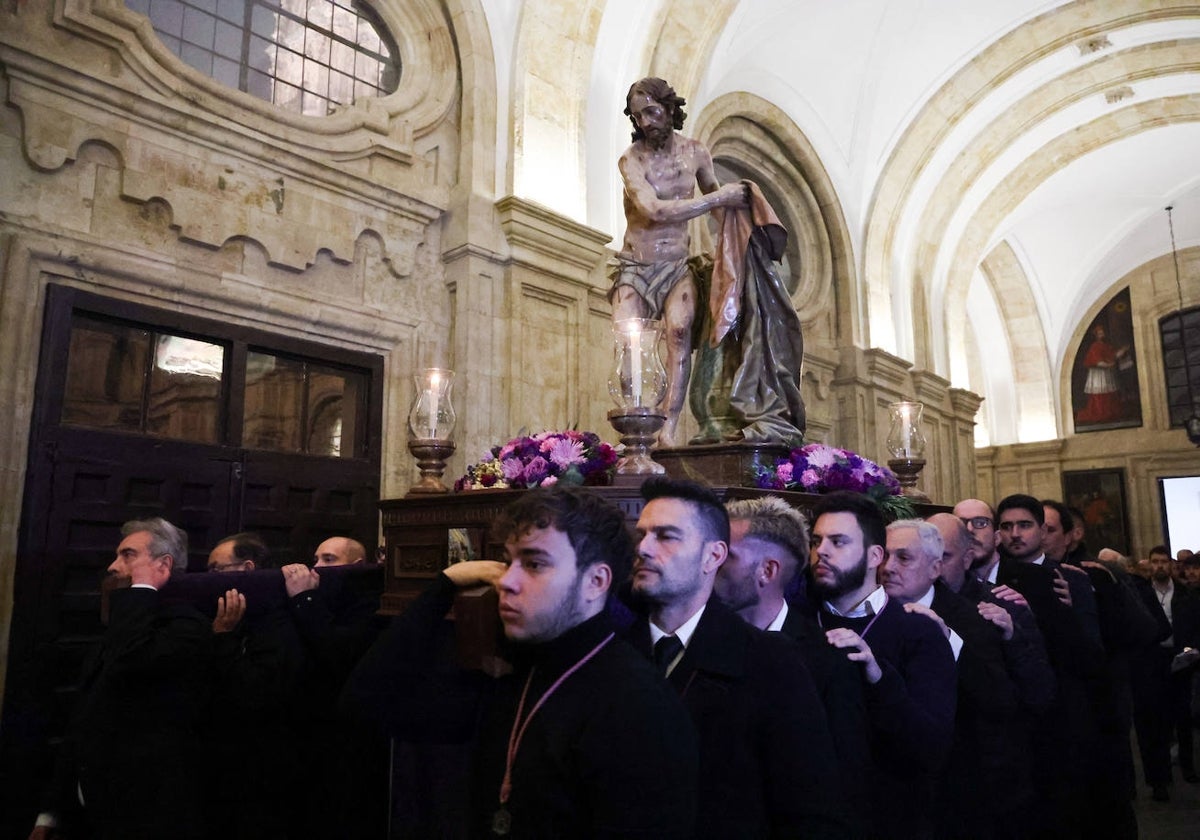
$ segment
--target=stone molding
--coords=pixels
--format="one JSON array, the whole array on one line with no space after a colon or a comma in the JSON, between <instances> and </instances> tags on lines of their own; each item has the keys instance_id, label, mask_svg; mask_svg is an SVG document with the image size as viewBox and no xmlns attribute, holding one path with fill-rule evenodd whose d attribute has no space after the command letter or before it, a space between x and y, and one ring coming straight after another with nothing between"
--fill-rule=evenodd
<instances>
[{"instance_id":1,"label":"stone molding","mask_svg":"<svg viewBox=\"0 0 1200 840\"><path fill-rule=\"evenodd\" d=\"M526 267L554 274L591 286L589 275L606 257L611 236L574 221L542 205L510 195L495 202L500 224L512 248L512 260Z\"/></svg>"}]
</instances>

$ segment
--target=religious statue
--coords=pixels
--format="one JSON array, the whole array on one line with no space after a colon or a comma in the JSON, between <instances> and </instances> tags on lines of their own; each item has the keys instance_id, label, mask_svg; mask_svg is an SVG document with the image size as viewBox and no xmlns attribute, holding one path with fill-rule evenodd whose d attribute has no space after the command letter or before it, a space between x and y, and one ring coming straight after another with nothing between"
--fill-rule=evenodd
<instances>
[{"instance_id":1,"label":"religious statue","mask_svg":"<svg viewBox=\"0 0 1200 840\"><path fill-rule=\"evenodd\" d=\"M798 445L802 440L806 421L798 384L803 347L799 318L772 263L782 257L787 234L757 187L748 181L721 186L715 176L710 152L699 142L676 133L683 128L685 102L663 79L647 78L634 83L627 94L625 111L633 125L633 143L619 158L627 226L610 293L614 319L653 318L664 321L667 350L666 422L659 436L659 447L680 446L678 426L691 377L693 348L702 345L690 402L702 430L691 444L743 440ZM712 211L721 231L713 261L689 255L688 221Z\"/></svg>"}]
</instances>

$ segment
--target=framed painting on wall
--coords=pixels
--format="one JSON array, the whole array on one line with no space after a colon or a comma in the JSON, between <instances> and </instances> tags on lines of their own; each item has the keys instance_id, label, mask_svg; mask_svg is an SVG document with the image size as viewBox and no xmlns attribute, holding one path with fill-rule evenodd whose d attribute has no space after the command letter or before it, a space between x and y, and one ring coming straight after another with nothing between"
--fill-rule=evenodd
<instances>
[{"instance_id":1,"label":"framed painting on wall","mask_svg":"<svg viewBox=\"0 0 1200 840\"><path fill-rule=\"evenodd\" d=\"M1124 472L1120 467L1062 472L1063 498L1066 504L1082 511L1086 530L1086 544L1093 555L1102 548L1109 547L1128 557L1131 549L1129 535Z\"/></svg>"},{"instance_id":2,"label":"framed painting on wall","mask_svg":"<svg viewBox=\"0 0 1200 840\"><path fill-rule=\"evenodd\" d=\"M1090 323L1076 355L1072 369L1072 401L1075 432L1084 432L1142 426L1142 412L1137 362L1134 344L1129 288L1127 287L1113 297Z\"/></svg>"}]
</instances>

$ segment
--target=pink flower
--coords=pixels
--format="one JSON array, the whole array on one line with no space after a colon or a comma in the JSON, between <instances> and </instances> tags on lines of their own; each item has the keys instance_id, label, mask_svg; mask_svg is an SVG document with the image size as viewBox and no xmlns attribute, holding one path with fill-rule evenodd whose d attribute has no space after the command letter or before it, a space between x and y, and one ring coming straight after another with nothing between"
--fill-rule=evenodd
<instances>
[{"instance_id":1,"label":"pink flower","mask_svg":"<svg viewBox=\"0 0 1200 840\"><path fill-rule=\"evenodd\" d=\"M817 470L810 468L803 471L799 480L800 484L806 488L814 488L820 483L821 477Z\"/></svg>"},{"instance_id":2,"label":"pink flower","mask_svg":"<svg viewBox=\"0 0 1200 840\"><path fill-rule=\"evenodd\" d=\"M552 486L558 482L558 477L553 475L547 477L541 481L541 486Z\"/></svg>"},{"instance_id":3,"label":"pink flower","mask_svg":"<svg viewBox=\"0 0 1200 840\"><path fill-rule=\"evenodd\" d=\"M789 462L783 462L785 463L780 463L777 469L777 475L778 479L785 483L791 482L793 478L793 465Z\"/></svg>"},{"instance_id":4,"label":"pink flower","mask_svg":"<svg viewBox=\"0 0 1200 840\"><path fill-rule=\"evenodd\" d=\"M549 451L549 460L558 467L565 468L575 464L583 463L587 460L584 455L584 448L582 442L565 439L561 439L554 442ZM543 447L543 452L547 451Z\"/></svg>"}]
</instances>

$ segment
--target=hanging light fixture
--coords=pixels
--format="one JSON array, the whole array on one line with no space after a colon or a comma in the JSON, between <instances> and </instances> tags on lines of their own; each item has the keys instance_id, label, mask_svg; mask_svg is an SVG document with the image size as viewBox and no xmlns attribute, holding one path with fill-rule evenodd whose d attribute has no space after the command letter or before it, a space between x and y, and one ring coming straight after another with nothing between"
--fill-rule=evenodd
<instances>
[{"instance_id":1,"label":"hanging light fixture","mask_svg":"<svg viewBox=\"0 0 1200 840\"><path fill-rule=\"evenodd\" d=\"M1167 213L1175 275L1176 279L1179 304L1178 309L1180 321L1180 337L1183 342L1185 355L1187 347L1186 340L1186 333L1183 322L1183 298L1181 278L1173 224L1173 205L1165 208ZM1200 413L1197 412L1195 395L1192 386L1191 371L1185 368L1189 401L1192 411L1190 416L1184 420L1183 425L1189 441L1200 448Z\"/></svg>"}]
</instances>

